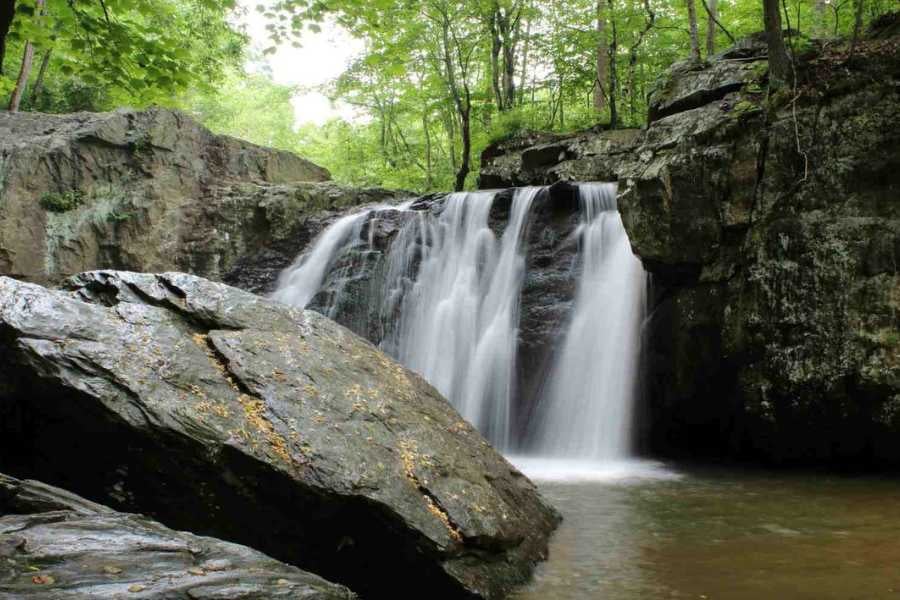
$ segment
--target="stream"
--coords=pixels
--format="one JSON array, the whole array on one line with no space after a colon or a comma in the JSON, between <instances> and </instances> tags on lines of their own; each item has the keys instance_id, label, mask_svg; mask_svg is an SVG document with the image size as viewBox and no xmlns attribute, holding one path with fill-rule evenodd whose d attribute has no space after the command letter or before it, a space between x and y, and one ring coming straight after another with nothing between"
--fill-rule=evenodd
<instances>
[{"instance_id":1,"label":"stream","mask_svg":"<svg viewBox=\"0 0 900 600\"><path fill-rule=\"evenodd\" d=\"M671 598L746 600L774 599L797 600L862 600L900 598L900 483L897 479L726 469L668 467L657 463L635 462L609 466L599 472L560 463L513 460L537 482L546 498L563 513L565 520L551 542L549 560L538 567L533 582L512 596L515 600L559 600L584 599L627 600Z\"/></svg>"}]
</instances>

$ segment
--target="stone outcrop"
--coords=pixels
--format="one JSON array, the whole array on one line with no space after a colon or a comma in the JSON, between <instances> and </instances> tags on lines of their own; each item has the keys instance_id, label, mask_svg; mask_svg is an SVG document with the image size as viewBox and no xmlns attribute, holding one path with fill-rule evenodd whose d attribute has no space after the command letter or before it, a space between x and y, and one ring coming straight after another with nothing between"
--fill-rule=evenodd
<instances>
[{"instance_id":1,"label":"stone outcrop","mask_svg":"<svg viewBox=\"0 0 900 600\"><path fill-rule=\"evenodd\" d=\"M615 179L621 164L629 160L637 145L641 131L634 129L612 130L596 129L573 135L563 135L535 133L497 143L488 147L482 154L479 187L485 189L535 185L546 185L558 182L589 181L607 181Z\"/></svg>"},{"instance_id":2,"label":"stone outcrop","mask_svg":"<svg viewBox=\"0 0 900 600\"><path fill-rule=\"evenodd\" d=\"M378 190L354 190L331 183L328 171L287 152L264 148L225 136L213 135L183 113L161 109L137 112L122 110L110 113L58 115L27 113L0 113L0 274L41 283L55 283L72 274L100 267L144 271L183 270L261 291L338 212L361 203L397 200L402 194Z\"/></svg>"},{"instance_id":3,"label":"stone outcrop","mask_svg":"<svg viewBox=\"0 0 900 600\"><path fill-rule=\"evenodd\" d=\"M274 598L313 600L351 600L357 597L348 590L243 546L169 529L142 515L120 513L57 488L34 481L17 479L0 474L0 600L25 598L53 600L61 598L102 599L121 598L187 600L266 600Z\"/></svg>"},{"instance_id":4,"label":"stone outcrop","mask_svg":"<svg viewBox=\"0 0 900 600\"><path fill-rule=\"evenodd\" d=\"M660 452L750 457L793 462L900 462L900 276L897 269L900 252L900 98L900 39L881 30L862 41L849 61L846 44L813 45L801 56L798 89L769 90L764 47L759 38L745 40L707 65L676 64L650 96L650 124L644 131L623 133L632 145L624 153L609 141L610 131L592 131L565 138L542 139L490 150L482 182L492 187L522 183L549 184L566 179L619 181L619 206L635 252L653 276L655 290L649 330L649 374L645 383L650 446ZM528 159L535 151L543 155L548 145L562 148L559 160L540 165Z\"/></svg>"},{"instance_id":5,"label":"stone outcrop","mask_svg":"<svg viewBox=\"0 0 900 600\"><path fill-rule=\"evenodd\" d=\"M141 274L97 270L71 278L62 292L7 278L0 279L0 471L53 484L124 511L144 513L168 526L243 544L348 587L363 597L414 597L423 591L434 598L496 598L528 577L535 562L545 556L547 539L560 517L541 500L534 486L491 448L430 385L336 323L310 311L301 312L236 289L185 274Z\"/></svg>"}]
</instances>

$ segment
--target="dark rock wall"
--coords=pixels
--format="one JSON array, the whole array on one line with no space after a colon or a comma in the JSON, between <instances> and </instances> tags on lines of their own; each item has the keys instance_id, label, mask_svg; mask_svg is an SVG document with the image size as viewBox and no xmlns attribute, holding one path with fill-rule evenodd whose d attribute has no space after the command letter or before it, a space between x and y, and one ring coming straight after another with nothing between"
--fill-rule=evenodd
<instances>
[{"instance_id":1,"label":"dark rock wall","mask_svg":"<svg viewBox=\"0 0 900 600\"><path fill-rule=\"evenodd\" d=\"M652 451L700 456L732 456L800 463L900 463L900 275L900 129L899 38L883 35L861 42L852 61L847 60L846 46L814 47L801 58L797 90L768 90L767 65L760 40L746 40L708 65L676 64L651 96L651 123L645 131L624 133L631 145L624 151L609 140L611 132L595 131L562 138L509 142L486 153L483 184L553 183L562 179L619 180L619 206L635 251L654 278L654 299L648 331L648 372L643 382L647 397L647 443ZM548 144L557 148L560 161L548 165L533 162L534 150L544 151Z\"/></svg>"}]
</instances>

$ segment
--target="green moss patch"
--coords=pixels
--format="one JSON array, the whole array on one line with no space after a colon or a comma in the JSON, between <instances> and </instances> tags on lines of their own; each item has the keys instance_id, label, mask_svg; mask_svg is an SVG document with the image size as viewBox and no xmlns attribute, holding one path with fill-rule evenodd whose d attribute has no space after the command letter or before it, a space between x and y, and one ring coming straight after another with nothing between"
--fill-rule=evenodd
<instances>
[{"instance_id":1,"label":"green moss patch","mask_svg":"<svg viewBox=\"0 0 900 600\"><path fill-rule=\"evenodd\" d=\"M59 213L71 211L83 205L85 200L85 194L79 190L71 190L64 192L48 192L42 195L39 201L40 206L46 211Z\"/></svg>"}]
</instances>

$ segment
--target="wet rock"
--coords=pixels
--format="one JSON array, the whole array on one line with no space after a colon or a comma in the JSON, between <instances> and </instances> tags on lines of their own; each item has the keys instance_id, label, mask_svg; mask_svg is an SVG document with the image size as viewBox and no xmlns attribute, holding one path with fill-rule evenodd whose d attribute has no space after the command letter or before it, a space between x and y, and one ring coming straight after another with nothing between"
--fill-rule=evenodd
<instances>
[{"instance_id":1,"label":"wet rock","mask_svg":"<svg viewBox=\"0 0 900 600\"><path fill-rule=\"evenodd\" d=\"M117 598L136 598L261 600L275 598L314 600L350 600L356 596L348 590L243 546L169 529L142 515L120 513L57 488L34 481L17 479L0 474L0 599Z\"/></svg>"},{"instance_id":2,"label":"wet rock","mask_svg":"<svg viewBox=\"0 0 900 600\"><path fill-rule=\"evenodd\" d=\"M528 577L534 564L545 556L547 539L560 517L541 500L534 486L503 459L429 385L344 328L311 311L300 312L229 287L184 274L154 275L99 271L74 277L65 293L0 277L0 358L7 367L0 372L0 469L19 477L37 477L123 511L141 511L168 526L241 543L349 587L364 597L410 597L425 589L431 597L498 597Z\"/></svg>"}]
</instances>

